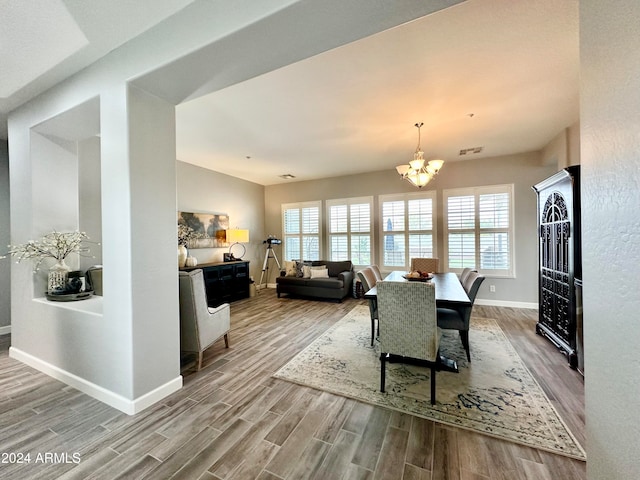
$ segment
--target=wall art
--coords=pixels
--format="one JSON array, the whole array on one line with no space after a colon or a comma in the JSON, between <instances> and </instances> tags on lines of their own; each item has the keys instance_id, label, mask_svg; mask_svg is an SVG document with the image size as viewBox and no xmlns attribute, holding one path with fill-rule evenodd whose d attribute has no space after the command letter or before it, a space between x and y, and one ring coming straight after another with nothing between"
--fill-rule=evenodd
<instances>
[{"instance_id":1,"label":"wall art","mask_svg":"<svg viewBox=\"0 0 640 480\"><path fill-rule=\"evenodd\" d=\"M226 214L189 212L178 212L178 225L182 225L187 227L186 241L185 245L189 249L229 247L229 243L226 240L226 231L229 227L229 216ZM184 228L179 230L181 235L185 232Z\"/></svg>"}]
</instances>

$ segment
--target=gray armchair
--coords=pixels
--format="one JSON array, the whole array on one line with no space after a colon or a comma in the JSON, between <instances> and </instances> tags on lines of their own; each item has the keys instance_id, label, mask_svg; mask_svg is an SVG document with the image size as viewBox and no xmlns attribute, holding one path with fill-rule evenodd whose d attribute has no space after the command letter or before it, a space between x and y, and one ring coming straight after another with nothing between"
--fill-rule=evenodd
<instances>
[{"instance_id":1,"label":"gray armchair","mask_svg":"<svg viewBox=\"0 0 640 480\"><path fill-rule=\"evenodd\" d=\"M469 272L463 285L471 302L470 306L455 308L437 308L437 320L439 328L458 330L468 361L470 362L469 332L471 311L479 288L485 277L478 272Z\"/></svg>"},{"instance_id":2,"label":"gray armchair","mask_svg":"<svg viewBox=\"0 0 640 480\"><path fill-rule=\"evenodd\" d=\"M224 337L225 347L229 347L228 333L230 329L230 309L229 304L223 304L215 308L208 307L205 289L203 273L201 268L187 272L179 271L180 321L180 338L181 352L198 353L197 371L202 367L203 352L211 346L219 339Z\"/></svg>"},{"instance_id":3,"label":"gray armchair","mask_svg":"<svg viewBox=\"0 0 640 480\"><path fill-rule=\"evenodd\" d=\"M435 287L430 283L424 282L389 282L383 281L377 284L378 309L380 324L380 331L381 391L385 392L385 361L396 361L427 366L431 368L431 404L436 404L436 372L442 367L439 352L439 343L440 333L437 325L436 314Z\"/></svg>"}]
</instances>

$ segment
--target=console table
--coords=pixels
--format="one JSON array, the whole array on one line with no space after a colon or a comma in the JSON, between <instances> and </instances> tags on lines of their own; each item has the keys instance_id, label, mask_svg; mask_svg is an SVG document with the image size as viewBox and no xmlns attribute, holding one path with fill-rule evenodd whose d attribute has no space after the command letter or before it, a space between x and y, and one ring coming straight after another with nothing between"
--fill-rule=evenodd
<instances>
[{"instance_id":1,"label":"console table","mask_svg":"<svg viewBox=\"0 0 640 480\"><path fill-rule=\"evenodd\" d=\"M194 267L185 267L178 269L181 271L190 271L198 269L202 269L203 273L207 298L208 306L214 307L250 296L250 286L249 261L232 261L234 262L211 263L201 264Z\"/></svg>"}]
</instances>

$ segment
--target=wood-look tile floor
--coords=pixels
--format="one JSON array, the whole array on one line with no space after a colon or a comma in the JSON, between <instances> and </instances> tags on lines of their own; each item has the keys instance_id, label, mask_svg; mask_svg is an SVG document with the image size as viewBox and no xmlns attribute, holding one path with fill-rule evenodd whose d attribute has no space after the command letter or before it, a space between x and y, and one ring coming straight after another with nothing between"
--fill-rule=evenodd
<instances>
[{"instance_id":1,"label":"wood-look tile floor","mask_svg":"<svg viewBox=\"0 0 640 480\"><path fill-rule=\"evenodd\" d=\"M582 462L285 382L271 377L272 373L363 300L347 299L342 303L283 298L277 299L274 290L263 290L255 297L232 304L231 348L225 349L222 340L207 352L203 369L196 373L188 367L183 371L185 388L135 416L128 416L8 357L9 336L0 336L0 477L4 479L204 479L304 479L505 480L586 479L586 466ZM533 332L537 313L531 310L475 306L474 315L496 318L575 436L585 445L583 383L579 374L567 367L565 359L553 346ZM15 454L30 454L30 464L19 463Z\"/></svg>"}]
</instances>

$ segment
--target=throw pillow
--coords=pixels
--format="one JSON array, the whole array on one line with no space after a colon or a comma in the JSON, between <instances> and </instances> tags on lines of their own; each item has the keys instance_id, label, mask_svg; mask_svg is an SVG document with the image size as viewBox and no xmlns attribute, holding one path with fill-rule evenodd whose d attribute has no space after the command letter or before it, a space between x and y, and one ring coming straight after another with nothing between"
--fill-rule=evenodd
<instances>
[{"instance_id":1,"label":"throw pillow","mask_svg":"<svg viewBox=\"0 0 640 480\"><path fill-rule=\"evenodd\" d=\"M296 262L294 261L285 261L285 276L294 277L297 275L296 266Z\"/></svg>"},{"instance_id":2,"label":"throw pillow","mask_svg":"<svg viewBox=\"0 0 640 480\"><path fill-rule=\"evenodd\" d=\"M327 268L324 267L320 269L311 269L310 271L311 275L310 279L319 278L329 278L328 272Z\"/></svg>"},{"instance_id":3,"label":"throw pillow","mask_svg":"<svg viewBox=\"0 0 640 480\"><path fill-rule=\"evenodd\" d=\"M321 270L327 268L324 266L312 266L308 265L308 262L305 262L303 268L303 278L307 279L311 278L311 270Z\"/></svg>"},{"instance_id":4,"label":"throw pillow","mask_svg":"<svg viewBox=\"0 0 640 480\"><path fill-rule=\"evenodd\" d=\"M310 265L310 262L304 261L296 261L296 276L302 278L304 277L304 266L306 265Z\"/></svg>"}]
</instances>

